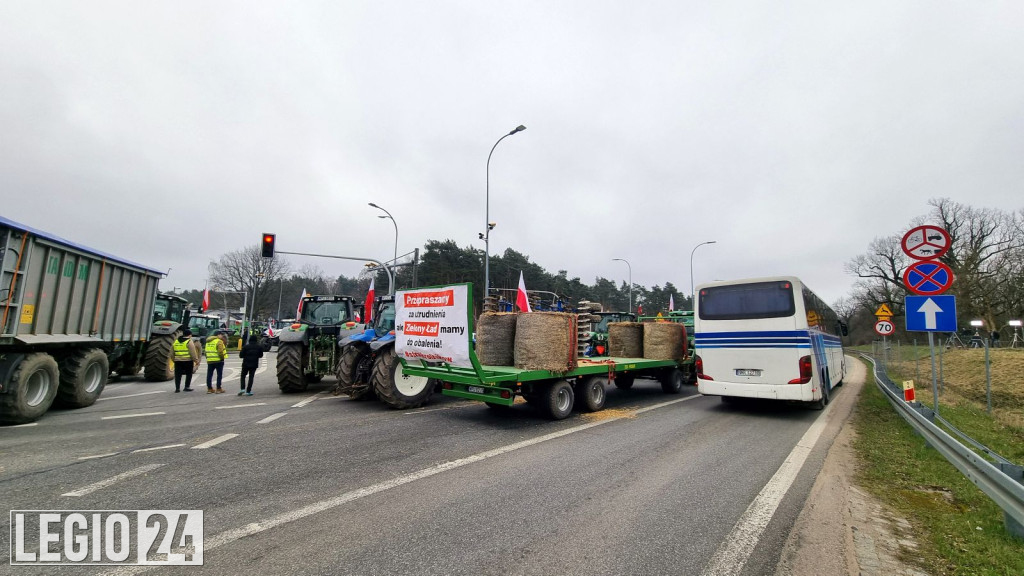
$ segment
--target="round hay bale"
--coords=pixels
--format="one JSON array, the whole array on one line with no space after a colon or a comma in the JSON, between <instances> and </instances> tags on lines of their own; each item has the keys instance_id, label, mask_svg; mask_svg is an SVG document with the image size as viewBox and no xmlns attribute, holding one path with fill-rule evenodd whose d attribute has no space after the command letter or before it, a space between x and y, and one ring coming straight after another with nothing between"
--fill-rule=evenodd
<instances>
[{"instance_id":1,"label":"round hay bale","mask_svg":"<svg viewBox=\"0 0 1024 576\"><path fill-rule=\"evenodd\" d=\"M682 324L671 322L645 322L643 326L643 355L644 359L661 360L675 360L679 361L683 359L684 328Z\"/></svg>"},{"instance_id":2,"label":"round hay bale","mask_svg":"<svg viewBox=\"0 0 1024 576\"><path fill-rule=\"evenodd\" d=\"M481 365L500 366L512 366L514 359L514 348L516 329L516 313L498 312L485 312L478 318L476 340L476 354Z\"/></svg>"},{"instance_id":3,"label":"round hay bale","mask_svg":"<svg viewBox=\"0 0 1024 576\"><path fill-rule=\"evenodd\" d=\"M643 358L643 350L644 331L642 323L632 322L614 322L608 324L608 353L610 357L635 358Z\"/></svg>"},{"instance_id":4,"label":"round hay bale","mask_svg":"<svg viewBox=\"0 0 1024 576\"><path fill-rule=\"evenodd\" d=\"M577 352L577 319L575 314L552 312L534 312L517 315L514 351L514 367L526 370L545 370L560 373L575 369Z\"/></svg>"}]
</instances>

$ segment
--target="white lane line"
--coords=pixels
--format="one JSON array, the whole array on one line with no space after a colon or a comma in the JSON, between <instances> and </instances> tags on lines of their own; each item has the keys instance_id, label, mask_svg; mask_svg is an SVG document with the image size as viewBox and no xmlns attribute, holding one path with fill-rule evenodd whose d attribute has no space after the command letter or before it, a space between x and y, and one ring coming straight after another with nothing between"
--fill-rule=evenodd
<instances>
[{"instance_id":1,"label":"white lane line","mask_svg":"<svg viewBox=\"0 0 1024 576\"><path fill-rule=\"evenodd\" d=\"M257 422L257 424L264 424L269 423L277 419L282 417L288 413L286 412L281 412L269 416Z\"/></svg>"},{"instance_id":2,"label":"white lane line","mask_svg":"<svg viewBox=\"0 0 1024 576\"><path fill-rule=\"evenodd\" d=\"M123 473L107 479L61 495L67 497L76 497L83 496L112 485L122 480L143 474L164 466L164 464L150 464Z\"/></svg>"},{"instance_id":3,"label":"white lane line","mask_svg":"<svg viewBox=\"0 0 1024 576\"><path fill-rule=\"evenodd\" d=\"M101 420L105 420L118 419L140 417L160 415L165 415L165 412L153 412L151 413L141 413L110 416L101 417Z\"/></svg>"},{"instance_id":4,"label":"white lane line","mask_svg":"<svg viewBox=\"0 0 1024 576\"><path fill-rule=\"evenodd\" d=\"M100 401L114 399L135 397L160 393L169 392L166 390L159 390L157 391L153 391L133 394L118 396L100 397L95 401Z\"/></svg>"},{"instance_id":5,"label":"white lane line","mask_svg":"<svg viewBox=\"0 0 1024 576\"><path fill-rule=\"evenodd\" d=\"M32 427L38 425L38 422L32 422L34 423L30 423L19 425L9 426L8 428Z\"/></svg>"},{"instance_id":6,"label":"white lane line","mask_svg":"<svg viewBox=\"0 0 1024 576\"><path fill-rule=\"evenodd\" d=\"M173 448L184 446L187 444L181 443L175 444L155 447L140 449L133 450L131 453L147 452Z\"/></svg>"},{"instance_id":7,"label":"white lane line","mask_svg":"<svg viewBox=\"0 0 1024 576\"><path fill-rule=\"evenodd\" d=\"M78 460L85 460L101 458L112 456L119 454L119 452L110 453L95 455L79 457Z\"/></svg>"},{"instance_id":8,"label":"white lane line","mask_svg":"<svg viewBox=\"0 0 1024 576\"><path fill-rule=\"evenodd\" d=\"M229 433L192 447L192 449L204 449L209 448L236 437L240 434Z\"/></svg>"},{"instance_id":9,"label":"white lane line","mask_svg":"<svg viewBox=\"0 0 1024 576\"><path fill-rule=\"evenodd\" d=\"M241 404L225 406L215 407L215 409L230 409L243 407L260 406L267 404L264 402L259 402L257 403L245 404Z\"/></svg>"},{"instance_id":10,"label":"white lane line","mask_svg":"<svg viewBox=\"0 0 1024 576\"><path fill-rule=\"evenodd\" d=\"M318 399L321 395L326 392L321 391L291 406L291 407L296 408L300 408L305 406L309 404Z\"/></svg>"},{"instance_id":11,"label":"white lane line","mask_svg":"<svg viewBox=\"0 0 1024 576\"><path fill-rule=\"evenodd\" d=\"M761 535L773 516L776 510L802 468L805 461L824 431L828 415L835 403L831 403L818 417L801 438L783 463L750 505L724 540L702 573L702 576L728 576L741 574Z\"/></svg>"}]
</instances>

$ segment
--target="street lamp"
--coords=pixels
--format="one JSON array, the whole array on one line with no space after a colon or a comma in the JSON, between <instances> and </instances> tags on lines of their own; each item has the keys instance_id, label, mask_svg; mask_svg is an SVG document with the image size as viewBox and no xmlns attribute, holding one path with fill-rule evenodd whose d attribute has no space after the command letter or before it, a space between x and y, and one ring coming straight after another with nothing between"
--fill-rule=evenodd
<instances>
[{"instance_id":1,"label":"street lamp","mask_svg":"<svg viewBox=\"0 0 1024 576\"><path fill-rule=\"evenodd\" d=\"M526 129L524 125L520 125L497 140L489 153L486 166L486 197L485 230L484 236L485 246L485 279L483 295L485 300L488 295L489 289L489 235L494 226L490 221L489 216L489 164L494 150L503 139Z\"/></svg>"},{"instance_id":2,"label":"street lamp","mask_svg":"<svg viewBox=\"0 0 1024 576\"><path fill-rule=\"evenodd\" d=\"M395 229L395 242L394 251L393 268L397 261L397 254L398 232L397 223L391 214L385 209L379 206L374 203L370 202L369 206L376 208L384 212L387 216L377 216L380 218L384 218L391 219L394 225Z\"/></svg>"},{"instance_id":3,"label":"street lamp","mask_svg":"<svg viewBox=\"0 0 1024 576\"><path fill-rule=\"evenodd\" d=\"M627 264L629 275L629 308L628 312L632 314L632 299L631 294L632 290L631 269L630 263L627 260L619 258L615 258L611 261L621 261Z\"/></svg>"},{"instance_id":4,"label":"street lamp","mask_svg":"<svg viewBox=\"0 0 1024 576\"><path fill-rule=\"evenodd\" d=\"M691 252L690 259L690 266L691 288L691 308L696 309L693 276L693 255L696 249L703 245L708 244L713 244L717 241L707 241L699 244L695 246Z\"/></svg>"}]
</instances>

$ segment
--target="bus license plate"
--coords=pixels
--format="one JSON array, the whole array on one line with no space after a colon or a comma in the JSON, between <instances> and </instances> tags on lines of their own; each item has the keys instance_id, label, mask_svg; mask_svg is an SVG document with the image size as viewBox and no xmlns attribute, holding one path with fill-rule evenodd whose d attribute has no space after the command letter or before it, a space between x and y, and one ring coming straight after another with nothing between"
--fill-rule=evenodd
<instances>
[{"instance_id":1,"label":"bus license plate","mask_svg":"<svg viewBox=\"0 0 1024 576\"><path fill-rule=\"evenodd\" d=\"M471 393L476 393L481 394L485 393L485 389L483 387L477 386L468 386L467 390Z\"/></svg>"},{"instance_id":2,"label":"bus license plate","mask_svg":"<svg viewBox=\"0 0 1024 576\"><path fill-rule=\"evenodd\" d=\"M749 376L758 377L762 374L760 369L736 369L736 376Z\"/></svg>"}]
</instances>

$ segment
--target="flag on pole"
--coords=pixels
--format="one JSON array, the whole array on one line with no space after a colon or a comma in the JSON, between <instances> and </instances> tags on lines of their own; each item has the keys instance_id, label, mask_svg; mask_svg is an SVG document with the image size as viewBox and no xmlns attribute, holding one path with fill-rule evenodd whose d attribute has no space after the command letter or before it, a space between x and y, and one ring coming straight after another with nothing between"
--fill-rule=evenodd
<instances>
[{"instance_id":1,"label":"flag on pole","mask_svg":"<svg viewBox=\"0 0 1024 576\"><path fill-rule=\"evenodd\" d=\"M208 289L204 289L202 302L201 307L201 312L205 313L209 309L210 305L210 298Z\"/></svg>"},{"instance_id":2,"label":"flag on pole","mask_svg":"<svg viewBox=\"0 0 1024 576\"><path fill-rule=\"evenodd\" d=\"M365 323L370 324L373 318L373 307L375 295L375 278L371 277L371 281L364 305L364 309Z\"/></svg>"},{"instance_id":3,"label":"flag on pole","mask_svg":"<svg viewBox=\"0 0 1024 576\"><path fill-rule=\"evenodd\" d=\"M531 312L531 310L528 299L523 274L521 270L517 295L516 304L520 311L527 312Z\"/></svg>"},{"instance_id":4,"label":"flag on pole","mask_svg":"<svg viewBox=\"0 0 1024 576\"><path fill-rule=\"evenodd\" d=\"M669 312L674 311L674 295L670 294L670 298L668 310L671 311Z\"/></svg>"},{"instance_id":5,"label":"flag on pole","mask_svg":"<svg viewBox=\"0 0 1024 576\"><path fill-rule=\"evenodd\" d=\"M303 306L303 298L307 296L307 293L304 287L299 301L296 314L296 319L301 318Z\"/></svg>"}]
</instances>

